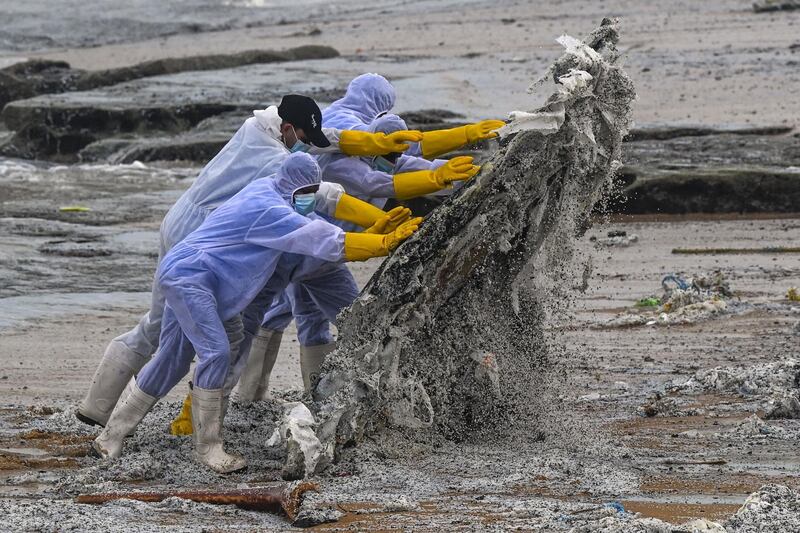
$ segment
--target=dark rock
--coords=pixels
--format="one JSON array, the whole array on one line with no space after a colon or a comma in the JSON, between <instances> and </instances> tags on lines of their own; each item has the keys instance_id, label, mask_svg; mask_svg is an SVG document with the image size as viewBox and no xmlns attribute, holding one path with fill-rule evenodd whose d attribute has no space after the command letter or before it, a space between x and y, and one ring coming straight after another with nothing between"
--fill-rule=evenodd
<instances>
[{"instance_id":1,"label":"dark rock","mask_svg":"<svg viewBox=\"0 0 800 533\"><path fill-rule=\"evenodd\" d=\"M626 164L636 167L685 170L692 167L700 168L726 166L735 167L747 165L785 167L800 166L800 141L791 134L761 134L754 132L747 134L728 132L723 133L717 132L702 136L682 136L659 139L648 139L627 142L624 147Z\"/></svg>"},{"instance_id":2,"label":"dark rock","mask_svg":"<svg viewBox=\"0 0 800 533\"><path fill-rule=\"evenodd\" d=\"M250 65L220 71L181 73L140 79L93 90L39 96L10 103L3 109L2 117L9 129L17 131L0 146L0 154L12 157L75 161L82 150L99 141L112 139L113 150L108 146L95 146L87 150L85 160L97 160L107 153L122 150L126 144L135 145L147 159L165 159L186 158L208 160L207 154L215 151L221 141L227 142L230 137L175 139L177 155L170 155L169 138L192 129L207 118L234 111L239 125L252 111L278 101L286 85L285 77L294 80L292 72L282 73L269 65ZM345 92L331 82L330 86L319 86L312 82L302 83L295 89L322 102L330 101L329 95L339 95ZM133 160L138 156L133 155L118 160Z\"/></svg>"},{"instance_id":3,"label":"dark rock","mask_svg":"<svg viewBox=\"0 0 800 533\"><path fill-rule=\"evenodd\" d=\"M189 129L205 118L235 109L235 105L218 102L187 102L183 104L165 101L160 103L140 104L135 99L107 97L102 105L93 105L89 93L67 93L62 95L48 96L13 102L5 107L2 116L6 123L16 133L0 149L2 155L31 159L50 159L73 160L75 154L89 144L103 138L117 134L134 133L144 133L156 131L177 133ZM72 95L88 96L86 101Z\"/></svg>"},{"instance_id":4,"label":"dark rock","mask_svg":"<svg viewBox=\"0 0 800 533\"><path fill-rule=\"evenodd\" d=\"M771 167L753 168L721 168L707 167L699 169L675 170L626 170L637 176L636 182L624 189L621 198L608 208L612 211L632 214L655 213L683 214L689 213L797 212L800 202L800 172Z\"/></svg>"},{"instance_id":5,"label":"dark rock","mask_svg":"<svg viewBox=\"0 0 800 533\"><path fill-rule=\"evenodd\" d=\"M76 79L80 77L81 72L70 68L68 63L61 61L50 61L37 59L15 64L0 70L0 109L10 101L27 98L41 94L55 92L62 92L75 86Z\"/></svg>"},{"instance_id":6,"label":"dark rock","mask_svg":"<svg viewBox=\"0 0 800 533\"><path fill-rule=\"evenodd\" d=\"M766 211L770 212L797 211L800 187L800 175L788 168L800 166L800 144L789 128L776 126L755 128L646 128L634 135L629 135L624 147L626 165L617 173L615 186L622 194L604 207L614 212L634 213L749 212Z\"/></svg>"},{"instance_id":7,"label":"dark rock","mask_svg":"<svg viewBox=\"0 0 800 533\"><path fill-rule=\"evenodd\" d=\"M754 12L759 13L781 11L800 10L800 0L760 0L753 3L753 8Z\"/></svg>"},{"instance_id":8,"label":"dark rock","mask_svg":"<svg viewBox=\"0 0 800 533\"><path fill-rule=\"evenodd\" d=\"M158 161L189 161L204 164L214 157L229 140L248 117L249 113L241 110L213 116L203 120L190 130L173 136L151 136L141 137L133 135L105 139L94 142L87 146L78 153L78 160L86 162L100 161L114 164L128 164L137 161L143 162Z\"/></svg>"},{"instance_id":9,"label":"dark rock","mask_svg":"<svg viewBox=\"0 0 800 533\"><path fill-rule=\"evenodd\" d=\"M452 120L465 118L461 114L446 110L440 109L427 109L423 110L401 113L400 116L406 123L409 128L425 131L450 128L464 125L465 121Z\"/></svg>"},{"instance_id":10,"label":"dark rock","mask_svg":"<svg viewBox=\"0 0 800 533\"><path fill-rule=\"evenodd\" d=\"M170 58L148 61L128 67L91 71L72 69L68 63L60 61L33 60L15 64L0 70L0 109L9 102L38 95L89 90L146 77L192 71L216 70L251 64L283 62L288 61L331 58L339 55L335 49L326 46L308 45L282 51L254 50L231 54L204 55L178 58Z\"/></svg>"},{"instance_id":11,"label":"dark rock","mask_svg":"<svg viewBox=\"0 0 800 533\"><path fill-rule=\"evenodd\" d=\"M631 142L646 140L667 140L682 137L695 137L724 134L737 135L780 135L792 131L792 127L779 125L762 127L756 126L751 126L742 127L738 126L718 127L699 125L676 126L664 125L651 125L632 129L626 137L624 141Z\"/></svg>"}]
</instances>

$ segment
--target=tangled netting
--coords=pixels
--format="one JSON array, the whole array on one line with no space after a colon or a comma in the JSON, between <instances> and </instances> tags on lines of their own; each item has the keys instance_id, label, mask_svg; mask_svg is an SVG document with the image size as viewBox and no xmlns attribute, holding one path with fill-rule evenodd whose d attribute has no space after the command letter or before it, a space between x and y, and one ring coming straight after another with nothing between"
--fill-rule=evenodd
<instances>
[{"instance_id":1,"label":"tangled netting","mask_svg":"<svg viewBox=\"0 0 800 533\"><path fill-rule=\"evenodd\" d=\"M570 257L572 241L588 226L589 212L603 194L620 163L622 139L631 125L631 105L635 97L634 85L618 63L616 22L606 20L584 42L564 35L558 40L567 50L549 70L545 83L554 82L555 90L540 110L511 113L512 121L501 132L501 146L479 175L431 214L419 231L382 264L354 304L339 317L339 347L326 361L313 406L322 453L319 469L333 459L341 447L388 428L418 435L432 432L458 440L490 427L535 422L549 354L543 330L545 290L538 283L544 273Z\"/></svg>"}]
</instances>

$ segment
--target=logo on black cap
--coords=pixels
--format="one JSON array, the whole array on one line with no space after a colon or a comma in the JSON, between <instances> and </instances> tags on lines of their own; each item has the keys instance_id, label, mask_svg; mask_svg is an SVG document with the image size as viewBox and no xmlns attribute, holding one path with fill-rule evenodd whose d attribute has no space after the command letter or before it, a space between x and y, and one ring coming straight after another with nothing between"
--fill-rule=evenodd
<instances>
[{"instance_id":1,"label":"logo on black cap","mask_svg":"<svg viewBox=\"0 0 800 533\"><path fill-rule=\"evenodd\" d=\"M278 109L278 113L282 120L291 124L296 128L302 129L305 134L307 141L317 147L327 147L331 144L322 131L321 127L322 119L321 112L315 101L309 97L301 95L290 94L283 97Z\"/></svg>"}]
</instances>

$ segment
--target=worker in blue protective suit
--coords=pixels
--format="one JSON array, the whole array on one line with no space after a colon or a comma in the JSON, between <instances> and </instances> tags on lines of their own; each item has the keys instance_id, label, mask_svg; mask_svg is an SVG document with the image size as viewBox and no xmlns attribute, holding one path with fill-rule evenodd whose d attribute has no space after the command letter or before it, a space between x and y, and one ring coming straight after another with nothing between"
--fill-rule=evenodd
<instances>
[{"instance_id":1,"label":"worker in blue protective suit","mask_svg":"<svg viewBox=\"0 0 800 533\"><path fill-rule=\"evenodd\" d=\"M253 298L267 287L282 287L287 278L302 274L303 262L297 260L297 255L333 262L360 260L386 255L416 230L422 219L410 219L388 233L346 233L342 229L319 218L305 217L314 212L316 192L320 182L320 170L313 157L299 153L288 156L275 177L255 180L216 210L194 231L168 251L158 269L157 280L166 301L158 350L155 355L140 371L129 395L114 409L104 429L92 444L99 456L115 458L121 454L123 439L132 432L159 399L167 394L188 372L195 353L198 359L193 378L192 409L196 460L221 474L246 467L244 458L224 452L221 434L225 405L223 387L231 366L231 348L223 322L239 315Z\"/></svg>"},{"instance_id":2,"label":"worker in blue protective suit","mask_svg":"<svg viewBox=\"0 0 800 533\"><path fill-rule=\"evenodd\" d=\"M390 136L358 131L344 131L333 128L323 128L321 111L312 99L301 95L286 95L280 105L254 112L219 153L206 165L190 188L185 192L165 216L160 229L159 260L177 243L202 223L208 215L256 178L272 176L292 151L305 151L315 154L334 152L360 156L383 153L388 149L401 150L408 148L404 141L415 141L421 138L420 132L403 132ZM134 329L111 341L95 374L91 387L75 414L83 423L104 425L128 382L150 358L157 348L165 299L155 279L149 310ZM240 318L233 316L224 325L232 344L237 345L243 340Z\"/></svg>"},{"instance_id":3,"label":"worker in blue protective suit","mask_svg":"<svg viewBox=\"0 0 800 533\"><path fill-rule=\"evenodd\" d=\"M394 107L396 99L396 93L394 88L388 80L379 74L365 73L355 78L349 83L344 97L334 102L323 111L323 124L337 124L337 129L368 131L371 122L377 117L389 111Z\"/></svg>"},{"instance_id":4,"label":"worker in blue protective suit","mask_svg":"<svg viewBox=\"0 0 800 533\"><path fill-rule=\"evenodd\" d=\"M322 269L313 277L290 284L286 291L273 301L252 341L249 356L237 389L237 399L245 404L268 397L269 379L276 360L283 332L293 318L296 322L300 347L301 372L305 389L310 390L325 357L335 347L329 325L343 308L351 304L358 293L353 278L337 270L347 268L336 264L326 272ZM390 198L407 199L429 194L450 193L452 184L469 178L477 172L471 157L459 157L450 161L425 159L394 153L364 159L324 154L318 157L325 180L341 184L348 193L380 207ZM406 129L405 122L395 115L385 113L394 106L395 90L386 79L376 74L362 74L349 84L346 95L323 111L324 124L336 127L388 132ZM424 132L422 142L408 151L419 153L431 158L476 141L496 136L494 130L504 125L502 121L488 120L454 129ZM248 339L251 333L247 322L245 328Z\"/></svg>"}]
</instances>

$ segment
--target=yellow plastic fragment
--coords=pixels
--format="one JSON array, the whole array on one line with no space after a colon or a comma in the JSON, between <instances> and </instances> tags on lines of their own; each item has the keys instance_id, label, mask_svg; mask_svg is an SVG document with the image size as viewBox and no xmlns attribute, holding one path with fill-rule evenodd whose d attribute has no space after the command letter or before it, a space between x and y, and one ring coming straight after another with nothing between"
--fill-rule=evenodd
<instances>
[{"instance_id":1,"label":"yellow plastic fragment","mask_svg":"<svg viewBox=\"0 0 800 533\"><path fill-rule=\"evenodd\" d=\"M79 206L75 205L77 206L63 206L58 209L62 212L88 212L92 210L88 207L83 206Z\"/></svg>"},{"instance_id":2,"label":"yellow plastic fragment","mask_svg":"<svg viewBox=\"0 0 800 533\"><path fill-rule=\"evenodd\" d=\"M170 431L173 436L185 436L193 434L192 416L191 407L191 394L189 394L184 401L181 411L177 417L170 423Z\"/></svg>"}]
</instances>

